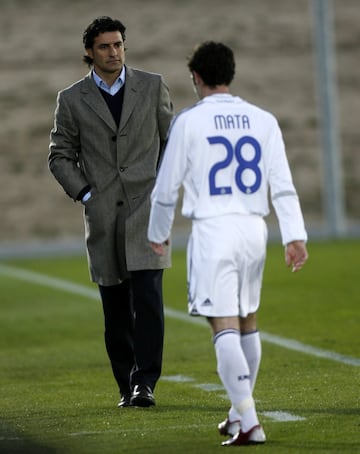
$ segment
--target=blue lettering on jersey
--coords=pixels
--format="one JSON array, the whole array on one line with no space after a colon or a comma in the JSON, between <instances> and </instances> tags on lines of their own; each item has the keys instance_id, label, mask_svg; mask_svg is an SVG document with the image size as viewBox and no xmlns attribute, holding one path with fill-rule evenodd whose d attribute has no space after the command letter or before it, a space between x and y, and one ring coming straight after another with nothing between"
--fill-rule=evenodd
<instances>
[{"instance_id":1,"label":"blue lettering on jersey","mask_svg":"<svg viewBox=\"0 0 360 454\"><path fill-rule=\"evenodd\" d=\"M234 146L225 136L214 136L212 137L206 137L210 145L219 145L225 148L226 153L225 158L215 163L211 168L209 174L209 190L211 196L220 195L233 194L232 186L218 186L216 183L216 177L218 173L230 166L235 157L237 164L235 175L235 182L240 191L245 194L252 194L259 190L262 180L262 175L259 165L261 158L261 147L259 142L254 137L248 136L244 136L239 139ZM243 181L243 174L246 169L252 172L254 176L254 183L250 186ZM253 148L254 152L254 156L249 160L244 157L242 152L243 146L249 146Z\"/></svg>"},{"instance_id":2,"label":"blue lettering on jersey","mask_svg":"<svg viewBox=\"0 0 360 454\"><path fill-rule=\"evenodd\" d=\"M246 115L235 114L233 115L215 115L214 120L215 128L220 130L225 129L250 129L250 118Z\"/></svg>"}]
</instances>

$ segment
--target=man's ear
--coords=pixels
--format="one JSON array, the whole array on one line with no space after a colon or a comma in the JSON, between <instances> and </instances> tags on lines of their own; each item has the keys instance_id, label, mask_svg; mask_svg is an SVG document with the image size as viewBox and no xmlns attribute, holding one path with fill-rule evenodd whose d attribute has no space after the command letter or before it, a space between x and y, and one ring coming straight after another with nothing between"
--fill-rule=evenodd
<instances>
[{"instance_id":1,"label":"man's ear","mask_svg":"<svg viewBox=\"0 0 360 454\"><path fill-rule=\"evenodd\" d=\"M87 56L91 58L92 60L93 58L93 53L91 48L86 48L85 51Z\"/></svg>"},{"instance_id":2,"label":"man's ear","mask_svg":"<svg viewBox=\"0 0 360 454\"><path fill-rule=\"evenodd\" d=\"M194 85L199 85L202 80L199 74L195 71L192 72L193 76L193 79Z\"/></svg>"}]
</instances>

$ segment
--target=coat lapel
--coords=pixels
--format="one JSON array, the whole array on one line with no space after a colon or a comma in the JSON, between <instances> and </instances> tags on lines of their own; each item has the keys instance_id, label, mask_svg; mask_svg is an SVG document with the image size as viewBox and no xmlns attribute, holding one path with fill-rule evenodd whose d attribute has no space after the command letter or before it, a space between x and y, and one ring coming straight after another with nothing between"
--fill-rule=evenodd
<instances>
[{"instance_id":1,"label":"coat lapel","mask_svg":"<svg viewBox=\"0 0 360 454\"><path fill-rule=\"evenodd\" d=\"M117 129L115 122L109 109L107 105L93 79L91 70L84 79L83 84L81 91L83 96L83 99L96 114L116 133Z\"/></svg>"},{"instance_id":2,"label":"coat lapel","mask_svg":"<svg viewBox=\"0 0 360 454\"><path fill-rule=\"evenodd\" d=\"M125 85L124 100L122 109L121 120L120 118L119 132L125 126L133 110L135 105L138 98L139 80L136 76L131 68L126 67L126 78Z\"/></svg>"}]
</instances>

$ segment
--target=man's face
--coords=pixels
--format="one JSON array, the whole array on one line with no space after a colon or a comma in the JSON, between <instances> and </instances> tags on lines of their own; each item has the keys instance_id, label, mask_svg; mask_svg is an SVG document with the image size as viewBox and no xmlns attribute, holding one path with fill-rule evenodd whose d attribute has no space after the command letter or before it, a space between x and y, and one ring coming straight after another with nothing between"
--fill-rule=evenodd
<instances>
[{"instance_id":1,"label":"man's face","mask_svg":"<svg viewBox=\"0 0 360 454\"><path fill-rule=\"evenodd\" d=\"M95 71L101 77L102 75L107 76L120 72L125 62L125 55L124 44L121 33L117 30L112 32L107 32L99 34L95 39L93 47L90 49L86 49L88 56L92 58Z\"/></svg>"}]
</instances>

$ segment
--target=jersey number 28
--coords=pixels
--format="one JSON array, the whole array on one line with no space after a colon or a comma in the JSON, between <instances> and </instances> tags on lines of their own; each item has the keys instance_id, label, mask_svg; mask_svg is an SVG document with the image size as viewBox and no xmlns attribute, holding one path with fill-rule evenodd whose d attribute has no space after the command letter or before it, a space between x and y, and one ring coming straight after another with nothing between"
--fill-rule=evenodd
<instances>
[{"instance_id":1,"label":"jersey number 28","mask_svg":"<svg viewBox=\"0 0 360 454\"><path fill-rule=\"evenodd\" d=\"M250 194L255 192L260 188L262 177L260 169L258 165L261 158L261 148L259 142L254 138L250 136L245 136L239 139L234 147L228 139L222 136L207 137L208 142L212 145L219 144L224 146L227 152L225 159L214 164L211 168L209 174L209 179L210 195L219 195L232 194L232 186L217 186L215 181L217 172L228 167L233 162L234 156L237 161L238 165L235 175L235 182L240 191L246 194ZM243 172L247 169L253 172L255 177L253 184L249 185L246 185L243 180ZM250 145L254 150L254 155L252 159L248 160L243 157L242 151L243 145Z\"/></svg>"}]
</instances>

